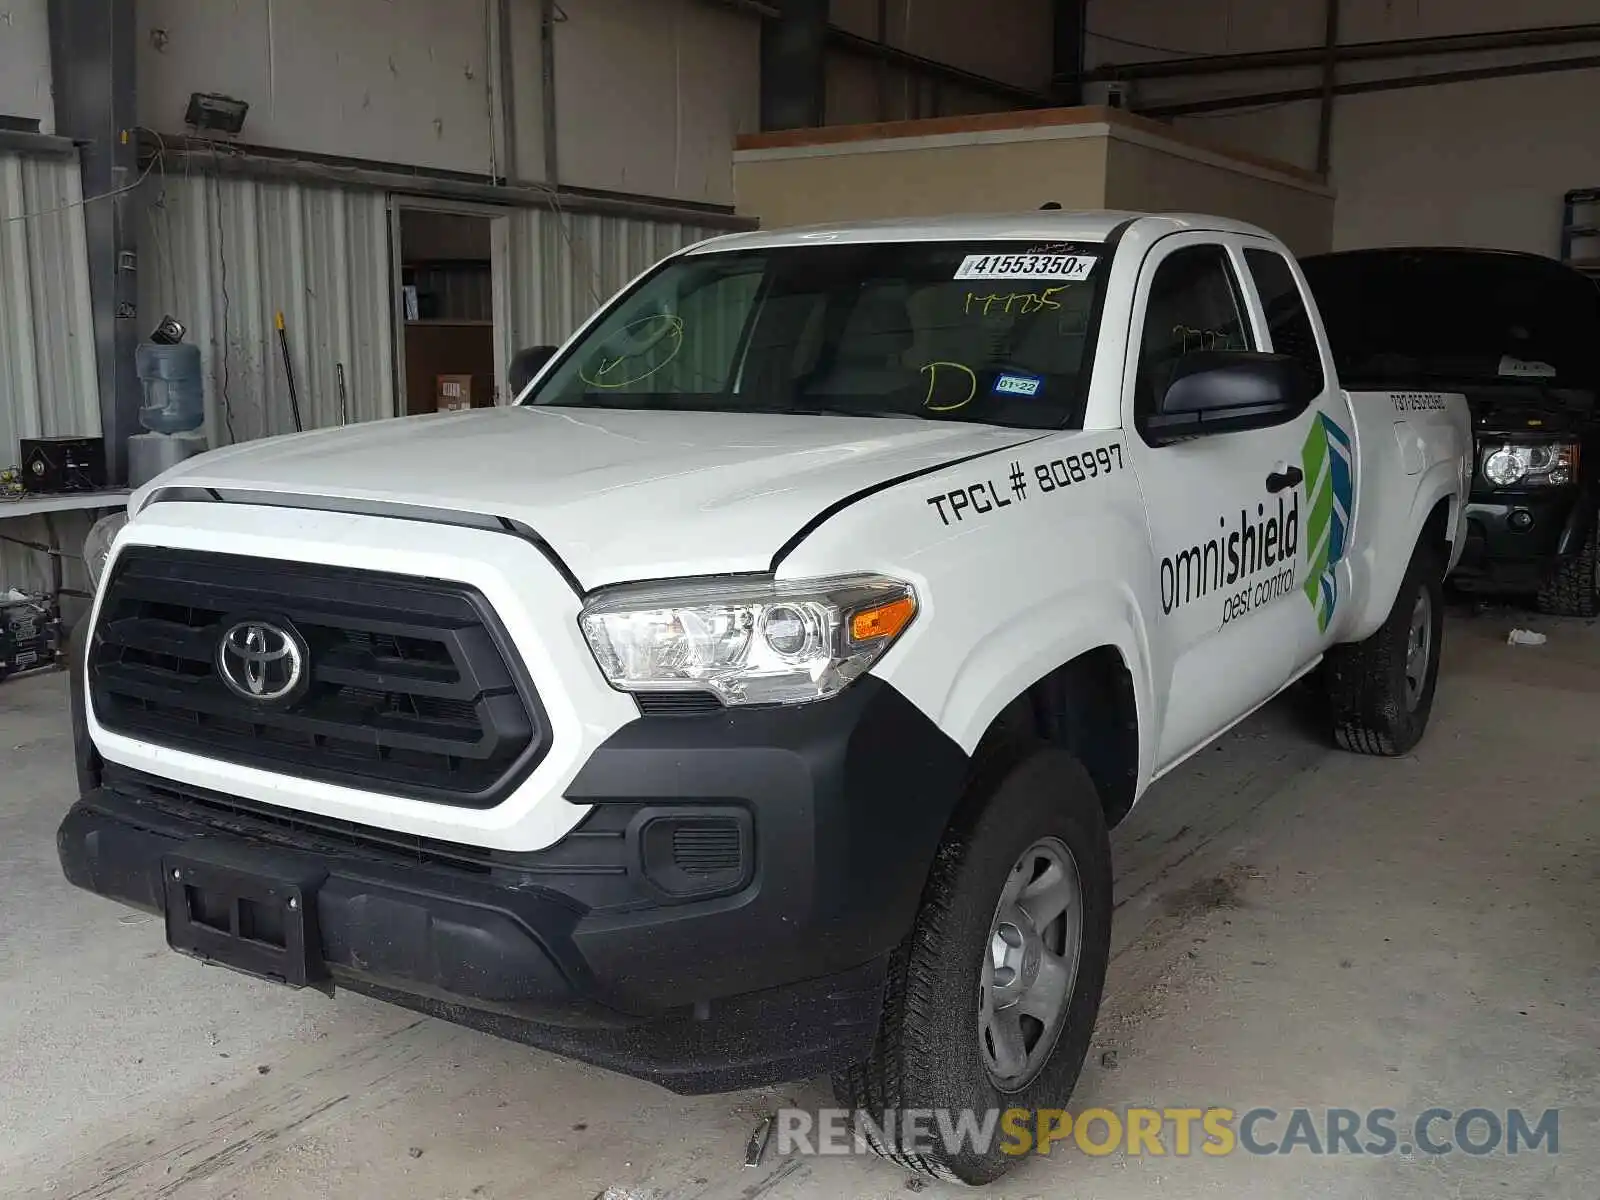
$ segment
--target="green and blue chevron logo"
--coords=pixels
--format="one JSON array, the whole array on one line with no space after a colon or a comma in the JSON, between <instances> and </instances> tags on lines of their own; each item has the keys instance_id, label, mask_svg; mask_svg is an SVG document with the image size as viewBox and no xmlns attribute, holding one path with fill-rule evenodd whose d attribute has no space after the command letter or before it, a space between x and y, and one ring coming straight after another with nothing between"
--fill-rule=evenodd
<instances>
[{"instance_id":1,"label":"green and blue chevron logo","mask_svg":"<svg viewBox=\"0 0 1600 1200\"><path fill-rule=\"evenodd\" d=\"M1354 471L1352 447L1349 435L1331 418L1320 412L1302 448L1302 459L1309 510L1307 522L1307 575L1303 589L1317 617L1319 630L1326 632L1338 604L1337 565L1344 557L1353 499Z\"/></svg>"}]
</instances>

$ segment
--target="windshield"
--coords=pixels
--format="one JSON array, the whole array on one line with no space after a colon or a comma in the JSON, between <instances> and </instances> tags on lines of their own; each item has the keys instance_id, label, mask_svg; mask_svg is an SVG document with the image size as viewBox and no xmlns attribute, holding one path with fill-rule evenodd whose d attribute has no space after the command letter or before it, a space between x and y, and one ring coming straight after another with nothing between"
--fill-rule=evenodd
<instances>
[{"instance_id":1,"label":"windshield","mask_svg":"<svg viewBox=\"0 0 1600 1200\"><path fill-rule=\"evenodd\" d=\"M1521 255L1443 251L1373 251L1309 258L1301 263L1324 320L1341 377L1346 383L1428 381L1535 383L1585 389L1595 387L1600 361L1600 291L1591 279L1552 261Z\"/></svg>"},{"instance_id":2,"label":"windshield","mask_svg":"<svg viewBox=\"0 0 1600 1200\"><path fill-rule=\"evenodd\" d=\"M962 421L1031 428L1060 428L1080 420L1103 281L1110 262L1098 243L984 242L809 245L696 255L670 260L627 294L565 354L525 403L537 405L742 413L818 414Z\"/></svg>"}]
</instances>

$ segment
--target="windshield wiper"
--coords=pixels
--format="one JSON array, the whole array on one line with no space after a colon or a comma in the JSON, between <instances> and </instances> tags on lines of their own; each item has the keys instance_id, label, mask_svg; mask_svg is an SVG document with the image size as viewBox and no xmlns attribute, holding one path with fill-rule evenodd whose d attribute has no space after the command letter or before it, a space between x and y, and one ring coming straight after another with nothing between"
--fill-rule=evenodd
<instances>
[{"instance_id":1,"label":"windshield wiper","mask_svg":"<svg viewBox=\"0 0 1600 1200\"><path fill-rule=\"evenodd\" d=\"M839 415L868 418L878 418L920 420L926 419L917 414L898 410L863 409L857 406L835 405L811 405L806 407L777 410L784 415L802 415L806 416Z\"/></svg>"}]
</instances>

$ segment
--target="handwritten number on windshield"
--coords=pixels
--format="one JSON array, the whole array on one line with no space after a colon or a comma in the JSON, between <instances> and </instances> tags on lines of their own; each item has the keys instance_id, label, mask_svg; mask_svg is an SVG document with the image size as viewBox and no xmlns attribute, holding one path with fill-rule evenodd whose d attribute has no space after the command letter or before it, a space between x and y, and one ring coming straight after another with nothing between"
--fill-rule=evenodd
<instances>
[{"instance_id":1,"label":"handwritten number on windshield","mask_svg":"<svg viewBox=\"0 0 1600 1200\"><path fill-rule=\"evenodd\" d=\"M1006 314L1011 314L1015 303L1017 315L1029 315L1046 309L1059 310L1063 306L1052 297L1065 289L1059 286L1046 289L1041 293L1017 293L981 295L971 291L966 292L964 303L964 314L972 315L977 304L977 315L988 316L997 311Z\"/></svg>"}]
</instances>

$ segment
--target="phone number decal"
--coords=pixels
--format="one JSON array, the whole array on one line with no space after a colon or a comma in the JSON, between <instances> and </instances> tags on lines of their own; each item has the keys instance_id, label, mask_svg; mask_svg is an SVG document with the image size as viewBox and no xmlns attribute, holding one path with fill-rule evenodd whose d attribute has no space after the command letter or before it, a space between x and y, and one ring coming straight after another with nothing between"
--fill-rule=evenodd
<instances>
[{"instance_id":1,"label":"phone number decal","mask_svg":"<svg viewBox=\"0 0 1600 1200\"><path fill-rule=\"evenodd\" d=\"M1392 398L1396 412L1438 411L1447 409L1447 401L1445 395L1440 393L1395 393Z\"/></svg>"},{"instance_id":2,"label":"phone number decal","mask_svg":"<svg viewBox=\"0 0 1600 1200\"><path fill-rule=\"evenodd\" d=\"M927 498L925 503L936 511L942 525L946 527L1000 511L1019 503L1025 503L1034 495L1046 495L1106 478L1124 469L1123 451L1121 443L1113 444L1028 464L1019 459L1011 461L1004 477L998 482L992 477L981 478Z\"/></svg>"}]
</instances>

